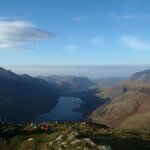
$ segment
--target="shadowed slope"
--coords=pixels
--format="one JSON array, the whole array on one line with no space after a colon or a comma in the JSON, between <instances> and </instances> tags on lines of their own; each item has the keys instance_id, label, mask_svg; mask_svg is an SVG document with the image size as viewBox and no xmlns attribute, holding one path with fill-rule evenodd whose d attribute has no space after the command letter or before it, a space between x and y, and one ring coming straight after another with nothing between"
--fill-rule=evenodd
<instances>
[{"instance_id":1,"label":"shadowed slope","mask_svg":"<svg viewBox=\"0 0 150 150\"><path fill-rule=\"evenodd\" d=\"M56 86L52 85L45 81L41 79L35 78L33 78L27 75L18 75L8 70L6 70L2 68L0 68L0 114L3 118L9 122L14 122L18 123L19 122L26 122L31 121L36 118L36 117L42 113L49 111L49 109L54 107L58 100L59 96L59 91L56 87Z\"/></svg>"}]
</instances>

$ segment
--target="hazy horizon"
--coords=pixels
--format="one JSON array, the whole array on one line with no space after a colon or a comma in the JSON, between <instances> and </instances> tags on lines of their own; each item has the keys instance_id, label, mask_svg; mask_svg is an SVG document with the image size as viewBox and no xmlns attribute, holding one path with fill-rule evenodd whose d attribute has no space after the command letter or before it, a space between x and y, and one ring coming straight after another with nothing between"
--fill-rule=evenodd
<instances>
[{"instance_id":1,"label":"hazy horizon","mask_svg":"<svg viewBox=\"0 0 150 150\"><path fill-rule=\"evenodd\" d=\"M80 76L85 76L91 79L95 79L107 77L129 77L135 73L135 72L142 71L148 69L150 69L150 65L40 65L36 66L2 66L5 68L11 70L16 73L19 74L28 74L34 77L38 76L42 76L59 75L63 75Z\"/></svg>"}]
</instances>

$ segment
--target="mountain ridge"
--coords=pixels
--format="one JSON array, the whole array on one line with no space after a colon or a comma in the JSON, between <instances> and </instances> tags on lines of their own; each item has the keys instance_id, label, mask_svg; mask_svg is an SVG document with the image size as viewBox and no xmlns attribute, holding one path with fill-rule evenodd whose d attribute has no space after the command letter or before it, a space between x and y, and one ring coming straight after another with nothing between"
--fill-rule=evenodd
<instances>
[{"instance_id":1,"label":"mountain ridge","mask_svg":"<svg viewBox=\"0 0 150 150\"><path fill-rule=\"evenodd\" d=\"M135 73L130 79L119 84L111 88L102 89L97 95L101 97L106 97L110 99L110 102L103 106L98 107L89 117L92 121L106 125L110 127L117 128L136 128L141 129L146 128L150 129L150 100L150 85L149 80L145 80L150 77L149 71L150 70L139 73Z\"/></svg>"},{"instance_id":2,"label":"mountain ridge","mask_svg":"<svg viewBox=\"0 0 150 150\"><path fill-rule=\"evenodd\" d=\"M87 89L89 87L93 85L93 83L88 78L83 76L79 77L66 75L54 75L50 76L39 76L37 77L45 80L47 81L47 82L56 84L61 89L64 91L81 90Z\"/></svg>"}]
</instances>

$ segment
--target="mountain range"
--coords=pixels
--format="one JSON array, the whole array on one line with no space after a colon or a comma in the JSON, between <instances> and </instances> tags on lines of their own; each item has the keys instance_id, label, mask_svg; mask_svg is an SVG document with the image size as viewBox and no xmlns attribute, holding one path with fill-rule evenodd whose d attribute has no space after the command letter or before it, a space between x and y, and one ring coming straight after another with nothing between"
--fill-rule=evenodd
<instances>
[{"instance_id":1,"label":"mountain range","mask_svg":"<svg viewBox=\"0 0 150 150\"><path fill-rule=\"evenodd\" d=\"M26 74L22 75L16 74L9 70L5 70L4 68L0 68L0 115L5 121L15 123L25 123L34 121L38 116L49 111L50 109L54 108L58 101L60 96L69 96L78 97L82 99L83 103L78 111L86 116L92 122L103 124L109 127L114 128L125 128L150 129L150 70L146 70L141 72L136 73L128 79L123 80L123 78L115 79L116 80L112 83L113 78L109 79L103 79L96 83L91 82L88 78L84 77L64 76L48 76L32 77Z\"/></svg>"},{"instance_id":2,"label":"mountain range","mask_svg":"<svg viewBox=\"0 0 150 150\"><path fill-rule=\"evenodd\" d=\"M62 91L79 91L84 90L93 85L93 83L88 78L83 76L81 77L72 76L64 75L60 76L56 75L51 75L53 76L41 76L37 77L45 80L47 81L47 82L56 84L60 89Z\"/></svg>"}]
</instances>

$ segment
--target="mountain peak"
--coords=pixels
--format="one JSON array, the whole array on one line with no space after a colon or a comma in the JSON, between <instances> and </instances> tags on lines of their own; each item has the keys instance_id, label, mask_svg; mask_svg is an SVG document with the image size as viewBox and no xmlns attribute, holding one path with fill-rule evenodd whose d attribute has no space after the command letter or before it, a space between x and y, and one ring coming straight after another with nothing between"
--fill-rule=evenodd
<instances>
[{"instance_id":1,"label":"mountain peak","mask_svg":"<svg viewBox=\"0 0 150 150\"><path fill-rule=\"evenodd\" d=\"M1 67L0 68L0 77L2 77L13 78L17 76L18 75L14 73L10 70L7 70Z\"/></svg>"}]
</instances>

